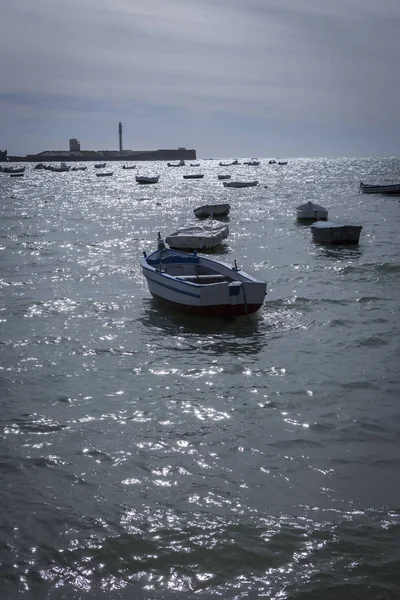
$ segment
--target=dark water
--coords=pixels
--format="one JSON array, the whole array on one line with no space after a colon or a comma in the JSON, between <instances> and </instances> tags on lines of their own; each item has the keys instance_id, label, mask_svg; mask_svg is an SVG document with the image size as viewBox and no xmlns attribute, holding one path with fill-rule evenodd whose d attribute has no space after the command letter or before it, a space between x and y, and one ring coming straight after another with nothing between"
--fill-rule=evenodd
<instances>
[{"instance_id":1,"label":"dark water","mask_svg":"<svg viewBox=\"0 0 400 600\"><path fill-rule=\"evenodd\" d=\"M19 180L0 173L1 211L0 266L0 401L0 597L6 599L182 598L371 599L400 599L400 407L399 333L400 253L398 197L357 195L359 180L369 183L400 179L400 159L318 159L289 161L287 166L236 167L236 173L259 179L260 187L240 190L225 189L215 176L223 170L215 161L202 161L203 181L182 181L183 169L171 169L159 164L142 164L140 171L161 173L159 186L136 186L135 171L124 171L115 163L113 178L96 179L92 164L86 172L52 173L31 170ZM138 265L142 250L153 250L157 231L166 234L192 219L192 209L211 200L231 202L230 237L215 257L231 262L235 258L247 271L268 282L268 299L256 317L227 322L189 318L161 308L151 299ZM313 245L309 227L295 224L295 207L310 199L330 209L330 218L364 225L359 247L331 249Z\"/></svg>"}]
</instances>

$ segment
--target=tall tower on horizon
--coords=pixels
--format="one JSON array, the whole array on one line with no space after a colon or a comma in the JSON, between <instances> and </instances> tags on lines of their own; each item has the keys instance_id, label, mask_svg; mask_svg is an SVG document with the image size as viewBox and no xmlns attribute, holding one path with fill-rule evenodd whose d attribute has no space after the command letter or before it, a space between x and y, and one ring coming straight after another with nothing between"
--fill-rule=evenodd
<instances>
[{"instance_id":1,"label":"tall tower on horizon","mask_svg":"<svg viewBox=\"0 0 400 600\"><path fill-rule=\"evenodd\" d=\"M122 124L120 121L119 124L118 128L119 134L119 151L121 154L123 150L122 133Z\"/></svg>"}]
</instances>

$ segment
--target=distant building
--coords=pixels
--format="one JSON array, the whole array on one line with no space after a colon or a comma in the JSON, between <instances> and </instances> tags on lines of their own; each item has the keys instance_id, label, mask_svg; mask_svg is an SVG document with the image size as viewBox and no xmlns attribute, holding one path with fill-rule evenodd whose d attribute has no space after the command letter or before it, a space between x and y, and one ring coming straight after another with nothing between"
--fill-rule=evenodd
<instances>
[{"instance_id":1,"label":"distant building","mask_svg":"<svg viewBox=\"0 0 400 600\"><path fill-rule=\"evenodd\" d=\"M75 138L70 138L69 141L69 151L72 152L80 152L81 148L80 146L80 142Z\"/></svg>"}]
</instances>

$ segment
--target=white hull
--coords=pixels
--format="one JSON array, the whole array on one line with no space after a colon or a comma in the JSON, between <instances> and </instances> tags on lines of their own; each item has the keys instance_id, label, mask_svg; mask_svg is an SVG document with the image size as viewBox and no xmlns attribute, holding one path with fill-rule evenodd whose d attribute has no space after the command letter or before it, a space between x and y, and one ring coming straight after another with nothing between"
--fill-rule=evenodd
<instances>
[{"instance_id":1,"label":"white hull","mask_svg":"<svg viewBox=\"0 0 400 600\"><path fill-rule=\"evenodd\" d=\"M155 297L163 300L179 310L189 313L207 316L230 318L252 313L259 309L263 303L266 292L266 283L257 280L243 271L233 269L226 264L203 257L166 249L157 251L141 260L142 271L147 281L150 293Z\"/></svg>"},{"instance_id":2,"label":"white hull","mask_svg":"<svg viewBox=\"0 0 400 600\"><path fill-rule=\"evenodd\" d=\"M297 220L314 221L323 220L327 220L328 216L328 211L326 208L310 202L304 204L297 207L296 212Z\"/></svg>"}]
</instances>

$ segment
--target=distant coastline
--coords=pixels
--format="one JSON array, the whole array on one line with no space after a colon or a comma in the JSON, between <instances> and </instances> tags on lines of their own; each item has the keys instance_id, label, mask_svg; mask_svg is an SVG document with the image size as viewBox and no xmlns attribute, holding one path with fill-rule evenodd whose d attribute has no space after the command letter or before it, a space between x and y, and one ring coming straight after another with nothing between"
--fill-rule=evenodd
<instances>
[{"instance_id":1,"label":"distant coastline","mask_svg":"<svg viewBox=\"0 0 400 600\"><path fill-rule=\"evenodd\" d=\"M84 151L46 151L35 154L29 154L25 156L7 156L7 150L0 152L0 161L15 162L62 162L101 161L153 161L184 160L192 160L196 159L196 150L183 148L173 149L161 149L145 151L133 151L129 150L117 151L96 151L92 150Z\"/></svg>"}]
</instances>

